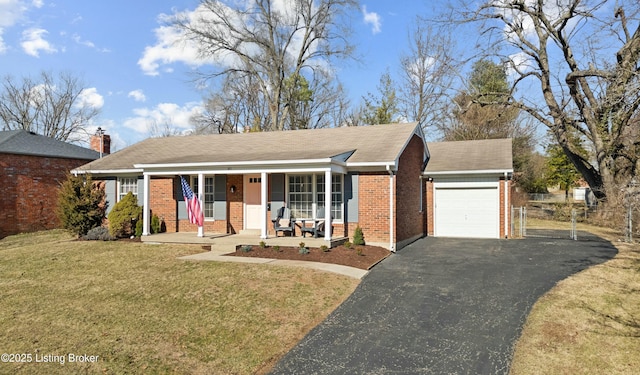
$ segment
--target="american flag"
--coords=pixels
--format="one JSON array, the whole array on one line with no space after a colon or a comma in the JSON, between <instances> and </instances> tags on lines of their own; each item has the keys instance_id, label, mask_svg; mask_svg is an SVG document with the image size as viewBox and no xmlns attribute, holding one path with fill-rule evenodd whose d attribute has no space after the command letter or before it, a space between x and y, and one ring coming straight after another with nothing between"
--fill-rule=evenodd
<instances>
[{"instance_id":1,"label":"american flag","mask_svg":"<svg viewBox=\"0 0 640 375\"><path fill-rule=\"evenodd\" d=\"M183 195L185 199L189 221L193 224L197 224L201 228L203 225L204 217L199 200L190 187L184 178L181 176L181 180Z\"/></svg>"}]
</instances>

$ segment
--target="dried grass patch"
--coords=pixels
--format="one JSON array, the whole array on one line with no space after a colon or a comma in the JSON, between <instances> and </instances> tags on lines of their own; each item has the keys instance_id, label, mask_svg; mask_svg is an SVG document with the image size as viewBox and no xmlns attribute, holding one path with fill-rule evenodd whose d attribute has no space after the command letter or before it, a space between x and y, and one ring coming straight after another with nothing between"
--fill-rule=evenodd
<instances>
[{"instance_id":1,"label":"dried grass patch","mask_svg":"<svg viewBox=\"0 0 640 375\"><path fill-rule=\"evenodd\" d=\"M520 339L517 344L511 369L512 375L541 373L568 374L636 374L640 366L640 245L619 242L620 235L611 230L581 225L577 229L585 230L609 240L616 246L619 252L615 258L603 264L595 266L561 281L535 304L528 318Z\"/></svg>"},{"instance_id":2,"label":"dried grass patch","mask_svg":"<svg viewBox=\"0 0 640 375\"><path fill-rule=\"evenodd\" d=\"M63 233L53 231L35 234L9 237L0 241L2 264L0 271L1 303L0 314L0 340L3 352L62 355L70 353L96 355L100 357L97 363L46 363L0 364L0 372L32 374L103 373L171 373L200 374L221 373L250 374L264 371L343 301L356 288L357 280L343 276L304 269L244 264L179 261L178 256L201 252L201 247L193 245L149 245L133 242L75 241Z\"/></svg>"}]
</instances>

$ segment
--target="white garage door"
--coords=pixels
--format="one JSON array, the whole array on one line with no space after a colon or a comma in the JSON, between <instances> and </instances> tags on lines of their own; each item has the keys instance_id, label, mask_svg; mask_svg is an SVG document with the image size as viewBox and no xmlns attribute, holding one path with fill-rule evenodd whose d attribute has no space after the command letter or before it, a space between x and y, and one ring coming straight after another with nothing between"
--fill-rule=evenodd
<instances>
[{"instance_id":1,"label":"white garage door","mask_svg":"<svg viewBox=\"0 0 640 375\"><path fill-rule=\"evenodd\" d=\"M497 187L480 187L476 188L435 188L435 213L434 222L435 236L450 237L499 238L499 193Z\"/></svg>"}]
</instances>

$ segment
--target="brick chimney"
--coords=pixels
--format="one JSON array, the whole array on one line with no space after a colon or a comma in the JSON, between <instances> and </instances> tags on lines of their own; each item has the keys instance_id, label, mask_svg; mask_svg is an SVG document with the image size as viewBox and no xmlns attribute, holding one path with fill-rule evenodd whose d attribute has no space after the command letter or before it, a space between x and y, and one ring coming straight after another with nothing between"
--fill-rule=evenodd
<instances>
[{"instance_id":1,"label":"brick chimney","mask_svg":"<svg viewBox=\"0 0 640 375\"><path fill-rule=\"evenodd\" d=\"M110 136L104 133L104 130L99 127L94 135L92 135L90 142L90 147L91 149L101 153L101 156L110 154Z\"/></svg>"}]
</instances>

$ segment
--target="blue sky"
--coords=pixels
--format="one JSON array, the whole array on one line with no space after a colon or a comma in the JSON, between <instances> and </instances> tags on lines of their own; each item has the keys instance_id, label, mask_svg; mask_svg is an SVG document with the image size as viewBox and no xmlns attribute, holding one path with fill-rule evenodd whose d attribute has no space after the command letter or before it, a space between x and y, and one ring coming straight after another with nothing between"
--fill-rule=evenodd
<instances>
[{"instance_id":1,"label":"blue sky","mask_svg":"<svg viewBox=\"0 0 640 375\"><path fill-rule=\"evenodd\" d=\"M82 79L86 88L84 101L101 109L101 114L89 127L90 132L101 125L112 138L112 148L121 149L149 136L148 125L154 121L160 124L169 121L179 128L187 129L190 115L201 108L203 98L208 92L196 90L189 73L198 68L198 62L187 53L180 52L169 43L170 31L162 27L161 18L176 11L194 10L199 2L195 0L155 1L129 0L92 1L82 0L0 0L0 76L11 75L15 77L36 76L43 70L55 73L68 72ZM353 41L364 61L362 65L352 63L339 67L338 75L354 102L369 92L375 92L380 76L388 68L394 74L399 64L399 57L407 48L407 31L417 15L427 15L433 2L409 0L372 0L362 2L359 10L353 14Z\"/></svg>"}]
</instances>

